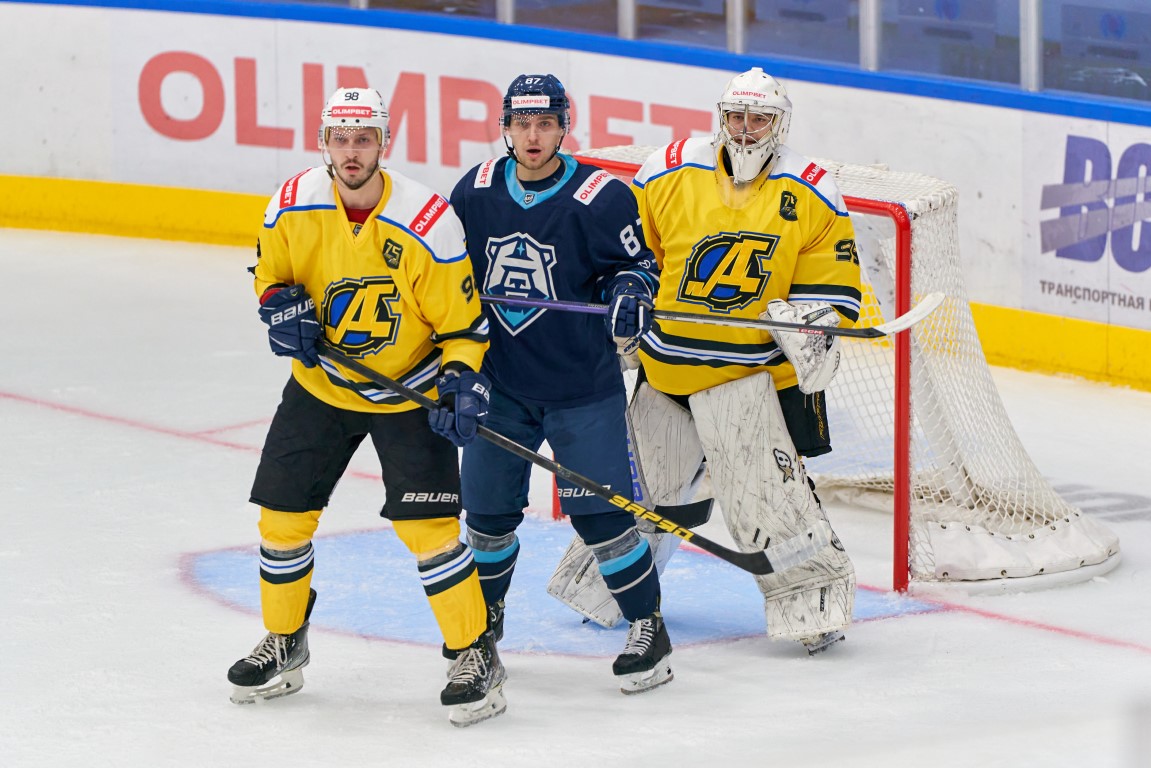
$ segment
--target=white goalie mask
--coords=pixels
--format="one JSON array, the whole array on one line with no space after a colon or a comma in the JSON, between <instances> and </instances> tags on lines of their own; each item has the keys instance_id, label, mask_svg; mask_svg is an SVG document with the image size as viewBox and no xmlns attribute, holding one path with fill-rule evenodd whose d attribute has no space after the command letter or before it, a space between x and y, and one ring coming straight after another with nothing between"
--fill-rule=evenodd
<instances>
[{"instance_id":1,"label":"white goalie mask","mask_svg":"<svg viewBox=\"0 0 1151 768\"><path fill-rule=\"evenodd\" d=\"M778 147L786 142L792 113L792 104L783 85L757 67L731 78L717 106L721 126L717 139L726 149L731 162L733 177L737 185L750 182L773 165Z\"/></svg>"},{"instance_id":2,"label":"white goalie mask","mask_svg":"<svg viewBox=\"0 0 1151 768\"><path fill-rule=\"evenodd\" d=\"M318 145L326 165L331 166L332 162L327 146L332 130L347 129L357 129L367 127L377 129L381 146L380 159L381 167L390 139L389 116L380 92L374 89L360 88L337 88L327 101L321 114L321 125L319 129Z\"/></svg>"}]
</instances>

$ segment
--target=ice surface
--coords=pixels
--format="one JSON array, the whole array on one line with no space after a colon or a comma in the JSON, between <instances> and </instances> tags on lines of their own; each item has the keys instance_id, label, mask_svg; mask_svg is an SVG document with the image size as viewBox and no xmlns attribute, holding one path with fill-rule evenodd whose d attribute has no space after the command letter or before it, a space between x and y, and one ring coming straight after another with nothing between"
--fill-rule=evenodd
<instances>
[{"instance_id":1,"label":"ice surface","mask_svg":"<svg viewBox=\"0 0 1151 768\"><path fill-rule=\"evenodd\" d=\"M231 705L225 672L263 636L256 606L256 509L246 501L264 432L288 375L288 364L270 354L246 269L255 259L251 249L0 229L0 270L6 291L0 375L0 576L5 586L0 641L0 760L6 766L503 766L879 766L1016 766L1132 768L1151 765L1151 394L996 368L995 377L1022 438L1042 471L1120 534L1124 561L1106 577L1070 588L1005 596L953 596L931 603L890 594L890 520L882 514L833 507L830 517L856 562L862 588L848 642L812 659L797 645L768 643L750 578L701 554L677 555L665 587L665 611L675 647L675 682L644 696L622 697L609 669L625 633L584 625L544 594L543 584L570 532L561 525L529 520L507 620L508 713L463 732L451 727L437 697L447 671L411 563L378 513L384 497L370 449L358 454L321 523L315 577L320 593L310 637L312 657L302 693L252 708ZM533 489L533 510L546 518L550 501L546 475Z\"/></svg>"}]
</instances>

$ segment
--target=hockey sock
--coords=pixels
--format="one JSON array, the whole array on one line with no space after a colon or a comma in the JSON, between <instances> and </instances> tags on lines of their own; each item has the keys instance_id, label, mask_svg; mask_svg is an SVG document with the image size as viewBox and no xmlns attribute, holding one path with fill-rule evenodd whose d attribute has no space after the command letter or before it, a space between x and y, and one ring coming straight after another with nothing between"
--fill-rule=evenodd
<instances>
[{"instance_id":1,"label":"hockey sock","mask_svg":"<svg viewBox=\"0 0 1151 768\"><path fill-rule=\"evenodd\" d=\"M645 539L633 527L618 536L605 542L589 544L596 558L604 582L615 599L624 618L631 622L650 615L659 608L660 586L650 547Z\"/></svg>"},{"instance_id":2,"label":"hockey sock","mask_svg":"<svg viewBox=\"0 0 1151 768\"><path fill-rule=\"evenodd\" d=\"M273 550L262 545L260 549L260 587L262 611L266 630L280 634L291 634L302 626L308 601L314 558L312 543L290 551Z\"/></svg>"},{"instance_id":3,"label":"hockey sock","mask_svg":"<svg viewBox=\"0 0 1151 768\"><path fill-rule=\"evenodd\" d=\"M314 557L311 539L317 527L321 511L317 510L302 513L277 511L262 507L259 528L261 536L260 557L260 587L262 611L266 630L280 634L291 634L303 625L308 602Z\"/></svg>"},{"instance_id":4,"label":"hockey sock","mask_svg":"<svg viewBox=\"0 0 1151 768\"><path fill-rule=\"evenodd\" d=\"M468 542L472 547L485 600L489 606L504 599L509 589L520 549L518 538L514 532L501 536L490 536L470 528L467 531Z\"/></svg>"},{"instance_id":5,"label":"hockey sock","mask_svg":"<svg viewBox=\"0 0 1151 768\"><path fill-rule=\"evenodd\" d=\"M392 522L398 536L417 557L420 580L448 648L456 650L468 647L487 629L487 612L471 548L459 541L459 522L455 517L423 520L397 520Z\"/></svg>"}]
</instances>

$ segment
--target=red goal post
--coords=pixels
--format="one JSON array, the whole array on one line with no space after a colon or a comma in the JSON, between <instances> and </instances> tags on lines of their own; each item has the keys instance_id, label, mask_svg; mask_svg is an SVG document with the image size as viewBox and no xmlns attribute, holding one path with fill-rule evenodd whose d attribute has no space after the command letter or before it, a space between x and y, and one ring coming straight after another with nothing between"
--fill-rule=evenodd
<instances>
[{"instance_id":1,"label":"red goal post","mask_svg":"<svg viewBox=\"0 0 1151 768\"><path fill-rule=\"evenodd\" d=\"M827 395L834 451L807 463L824 499L893 512L893 587L900 592L915 584L960 583L975 591L1029 589L1085 580L1111 569L1119 562L1119 541L1111 531L1062 499L1037 470L1015 433L993 382L971 316L959 255L957 188L934 177L816 159L837 180L855 224L865 282L859 327L877 325L907 312L919 296L940 290L948 298L930 317L893 339L844 339L844 362ZM655 147L623 146L583 151L577 156L629 181Z\"/></svg>"}]
</instances>

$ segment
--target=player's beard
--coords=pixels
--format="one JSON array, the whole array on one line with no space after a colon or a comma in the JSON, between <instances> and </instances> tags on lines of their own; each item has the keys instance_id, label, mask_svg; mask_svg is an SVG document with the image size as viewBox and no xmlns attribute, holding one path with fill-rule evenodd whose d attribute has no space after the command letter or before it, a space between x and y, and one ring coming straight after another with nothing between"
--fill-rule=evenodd
<instances>
[{"instance_id":1,"label":"player's beard","mask_svg":"<svg viewBox=\"0 0 1151 768\"><path fill-rule=\"evenodd\" d=\"M375 174L375 169L368 169L365 164L356 163L360 166L361 172L361 176L357 179L351 179L345 175L342 167L338 166L334 167L335 173L343 185L352 191L360 189L372 180Z\"/></svg>"}]
</instances>

